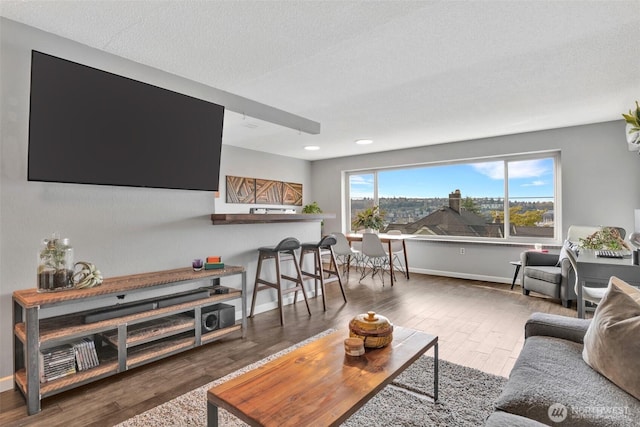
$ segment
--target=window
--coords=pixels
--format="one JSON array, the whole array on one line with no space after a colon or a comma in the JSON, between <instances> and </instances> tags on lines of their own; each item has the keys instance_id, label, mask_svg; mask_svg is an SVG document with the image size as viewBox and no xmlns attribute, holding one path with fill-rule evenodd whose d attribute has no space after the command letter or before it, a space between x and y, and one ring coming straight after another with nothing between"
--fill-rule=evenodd
<instances>
[{"instance_id":1,"label":"window","mask_svg":"<svg viewBox=\"0 0 640 427\"><path fill-rule=\"evenodd\" d=\"M349 191L351 195L350 200L350 212L351 218L355 218L358 213L375 205L376 194L375 189L375 173L365 173L363 174L349 174ZM350 218L349 223L351 224L353 220Z\"/></svg>"},{"instance_id":2,"label":"window","mask_svg":"<svg viewBox=\"0 0 640 427\"><path fill-rule=\"evenodd\" d=\"M347 174L348 182L349 224L359 211L377 204L385 214L385 231L396 229L408 234L488 239L535 240L553 239L557 237L555 215L557 208L557 171L559 156L556 152L535 156L525 155L388 169L352 172Z\"/></svg>"}]
</instances>

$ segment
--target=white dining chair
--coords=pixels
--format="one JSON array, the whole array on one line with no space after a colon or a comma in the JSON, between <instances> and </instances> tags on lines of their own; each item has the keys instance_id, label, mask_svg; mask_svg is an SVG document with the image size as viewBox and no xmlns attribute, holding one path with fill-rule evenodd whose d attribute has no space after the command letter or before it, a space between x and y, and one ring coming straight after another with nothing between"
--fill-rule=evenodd
<instances>
[{"instance_id":1,"label":"white dining chair","mask_svg":"<svg viewBox=\"0 0 640 427\"><path fill-rule=\"evenodd\" d=\"M350 276L349 275L350 268L352 264L356 267L356 272L362 256L361 252L353 248L344 234L340 232L332 232L336 239L336 243L333 247L334 253L342 268L342 275Z\"/></svg>"},{"instance_id":2,"label":"white dining chair","mask_svg":"<svg viewBox=\"0 0 640 427\"><path fill-rule=\"evenodd\" d=\"M604 296L608 288L606 287L600 287L586 286L580 283L577 265L577 256L574 250L570 248L566 248L567 257L573 269L575 276L574 290L577 296L577 311L578 317L582 319L585 318L587 308L586 303L587 301L595 305L598 305Z\"/></svg>"},{"instance_id":3,"label":"white dining chair","mask_svg":"<svg viewBox=\"0 0 640 427\"><path fill-rule=\"evenodd\" d=\"M373 279L376 273L379 273L384 287L384 271L389 265L389 256L385 250L383 245L378 235L371 233L363 233L362 244L363 266L360 281L367 275L366 267L369 266L371 269L371 275Z\"/></svg>"},{"instance_id":4,"label":"white dining chair","mask_svg":"<svg viewBox=\"0 0 640 427\"><path fill-rule=\"evenodd\" d=\"M388 245L384 247L389 257L392 257L394 269L400 271L406 276L406 270L407 266L404 265L404 246L402 240L391 240L391 253L389 253ZM402 235L402 232L399 230L390 230L385 233L391 235Z\"/></svg>"}]
</instances>

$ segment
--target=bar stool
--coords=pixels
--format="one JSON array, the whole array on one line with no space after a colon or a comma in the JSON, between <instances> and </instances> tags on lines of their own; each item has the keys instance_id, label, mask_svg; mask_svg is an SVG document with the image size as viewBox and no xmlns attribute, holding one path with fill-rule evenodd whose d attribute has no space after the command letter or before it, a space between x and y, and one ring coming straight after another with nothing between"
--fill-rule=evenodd
<instances>
[{"instance_id":1,"label":"bar stool","mask_svg":"<svg viewBox=\"0 0 640 427\"><path fill-rule=\"evenodd\" d=\"M249 317L253 317L254 313L256 299L258 291L271 288L276 289L278 294L278 305L281 325L284 326L283 303L283 294L295 292L294 303L297 301L297 290L303 291L302 292L309 316L311 313L306 294L304 290L302 277L295 251L300 247L300 243L296 238L288 237L279 242L275 247L259 247L259 256L253 293L253 298ZM276 271L276 282L270 282L260 278L263 261L269 259L274 259ZM291 260L295 266L297 277L293 277L286 275L281 272L282 262ZM282 284L282 279L294 282L296 284L294 288L283 289Z\"/></svg>"},{"instance_id":2,"label":"bar stool","mask_svg":"<svg viewBox=\"0 0 640 427\"><path fill-rule=\"evenodd\" d=\"M322 294L322 298L324 311L326 311L325 284L337 281L340 287L345 304L347 301L340 274L338 268L335 254L333 248L337 241L334 235L327 235L321 239L319 243L304 243L301 245L300 268L303 280L315 279L315 294L317 297L318 291L318 283L320 283ZM303 265L305 254L312 254L314 257L314 265L313 272L303 271ZM322 260L323 255L330 255L329 268L325 270ZM328 276L325 279L325 274Z\"/></svg>"}]
</instances>

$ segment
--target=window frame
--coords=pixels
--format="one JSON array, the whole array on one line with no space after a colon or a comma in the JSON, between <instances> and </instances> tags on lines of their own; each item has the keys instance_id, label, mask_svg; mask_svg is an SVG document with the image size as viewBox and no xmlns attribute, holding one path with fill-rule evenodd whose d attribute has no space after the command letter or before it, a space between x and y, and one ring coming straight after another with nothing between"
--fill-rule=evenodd
<instances>
[{"instance_id":1,"label":"window frame","mask_svg":"<svg viewBox=\"0 0 640 427\"><path fill-rule=\"evenodd\" d=\"M384 167L348 170L343 171L344 200L343 202L346 227L347 232L351 230L351 190L350 177L356 175L373 174L373 196L375 205L379 205L378 173L385 171L464 164L502 161L504 166L504 190L503 210L505 225L505 236L501 238L444 235L415 235L414 239L441 241L461 241L522 244L526 243L561 244L562 234L561 161L561 152L557 150L520 153L429 162ZM544 159L553 158L553 167L554 229L553 238L546 238L526 236L522 237L511 235L509 225L509 179L508 168L510 162Z\"/></svg>"}]
</instances>

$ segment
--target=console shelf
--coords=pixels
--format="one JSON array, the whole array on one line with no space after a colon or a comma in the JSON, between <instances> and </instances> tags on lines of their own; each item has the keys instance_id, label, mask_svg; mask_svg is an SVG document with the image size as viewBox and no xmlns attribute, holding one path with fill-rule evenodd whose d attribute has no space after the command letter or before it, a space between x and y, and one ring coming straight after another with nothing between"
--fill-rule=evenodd
<instances>
[{"instance_id":1,"label":"console shelf","mask_svg":"<svg viewBox=\"0 0 640 427\"><path fill-rule=\"evenodd\" d=\"M224 269L195 272L188 268L147 273L106 279L102 285L91 289L63 291L54 293L38 293L36 288L13 292L14 362L14 385L25 397L29 415L39 412L41 399L160 359L187 350L209 343L229 334L239 331L245 337L246 325L246 274L243 267L228 266ZM85 323L86 316L102 310L78 311L79 302L124 296L144 290L155 290L160 298L174 295L171 285L214 280L235 275L241 275L242 289L226 288L228 293L214 293L212 285L201 288L197 299L160 308L148 300L138 301L155 308L135 313L89 323ZM84 338L91 338L95 343L100 363L95 367L41 383L41 370L40 351L77 341ZM203 328L201 321L203 310L215 304L235 299L241 299L242 313L240 321L226 327L208 332ZM59 316L41 319L40 309L54 307L64 313Z\"/></svg>"},{"instance_id":2,"label":"console shelf","mask_svg":"<svg viewBox=\"0 0 640 427\"><path fill-rule=\"evenodd\" d=\"M73 375L50 381L46 383L42 383L40 387L40 392L45 396L50 396L75 387L118 373L118 363L114 361L112 362L103 362L98 366L89 370L80 372ZM25 369L21 369L15 373L15 380L21 392L26 395L28 393L27 380L27 374Z\"/></svg>"},{"instance_id":3,"label":"console shelf","mask_svg":"<svg viewBox=\"0 0 640 427\"><path fill-rule=\"evenodd\" d=\"M189 316L179 315L171 315L164 318L156 319L129 327L128 330L125 343L127 348L136 346L186 332L194 330L195 326L195 319ZM118 332L116 330L101 334L102 338L112 345L117 348L118 344Z\"/></svg>"},{"instance_id":4,"label":"console shelf","mask_svg":"<svg viewBox=\"0 0 640 427\"><path fill-rule=\"evenodd\" d=\"M142 346L138 346L129 351L126 362L126 368L129 369L149 363L174 354L196 347L195 339L191 336L182 337L178 335L178 338L155 341Z\"/></svg>"}]
</instances>

